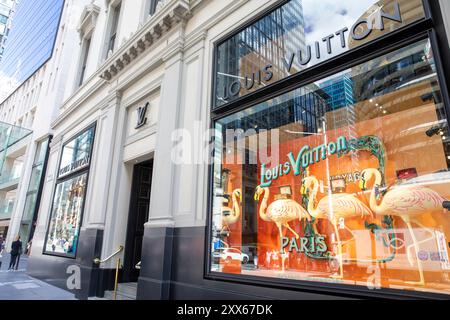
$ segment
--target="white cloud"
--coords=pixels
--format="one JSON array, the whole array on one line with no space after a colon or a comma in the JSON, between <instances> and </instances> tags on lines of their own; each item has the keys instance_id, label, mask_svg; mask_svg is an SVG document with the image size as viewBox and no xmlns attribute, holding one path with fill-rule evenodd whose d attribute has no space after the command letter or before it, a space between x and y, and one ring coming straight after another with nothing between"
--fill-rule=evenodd
<instances>
[{"instance_id":1,"label":"white cloud","mask_svg":"<svg viewBox=\"0 0 450 320\"><path fill-rule=\"evenodd\" d=\"M312 59L308 66L311 66L319 62L315 56L315 48L314 44L317 40L320 44L321 57L320 61L327 59L345 52L348 48L342 48L340 37L335 35L336 32L346 27L350 29L359 18L370 8L377 2L373 0L296 0L302 2L303 12L305 23L305 28L306 44L311 46L312 50ZM332 34L336 36L331 40L332 52L331 56L326 51L327 46L322 39ZM349 32L344 33L348 42Z\"/></svg>"},{"instance_id":2,"label":"white cloud","mask_svg":"<svg viewBox=\"0 0 450 320\"><path fill-rule=\"evenodd\" d=\"M16 80L16 78L5 75L3 72L0 72L0 104L21 84Z\"/></svg>"},{"instance_id":3,"label":"white cloud","mask_svg":"<svg viewBox=\"0 0 450 320\"><path fill-rule=\"evenodd\" d=\"M375 2L374 0L348 0L344 1L328 0L302 0L305 20L306 25L312 25L313 31L308 36L308 38L315 39L321 39L325 36L331 34L344 27L350 28Z\"/></svg>"}]
</instances>

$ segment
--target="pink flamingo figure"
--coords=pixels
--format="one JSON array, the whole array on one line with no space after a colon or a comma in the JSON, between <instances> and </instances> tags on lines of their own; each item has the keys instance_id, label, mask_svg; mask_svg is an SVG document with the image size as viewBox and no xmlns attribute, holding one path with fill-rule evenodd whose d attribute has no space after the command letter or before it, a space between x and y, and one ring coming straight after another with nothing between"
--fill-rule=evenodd
<instances>
[{"instance_id":1,"label":"pink flamingo figure","mask_svg":"<svg viewBox=\"0 0 450 320\"><path fill-rule=\"evenodd\" d=\"M227 206L222 207L221 213L222 215L222 228L221 232L230 231L230 225L236 223L240 220L241 216L241 210L240 205L242 201L242 193L241 189L237 189L233 191L232 196L232 209Z\"/></svg>"},{"instance_id":2,"label":"pink flamingo figure","mask_svg":"<svg viewBox=\"0 0 450 320\"><path fill-rule=\"evenodd\" d=\"M373 212L353 194L334 194L330 196L326 196L320 200L318 204L314 207L319 189L319 183L316 177L310 176L303 179L302 192L304 195L307 189L310 190L309 196L308 211L311 216L317 219L326 219L330 221L334 227L338 248L338 253L340 268L339 275L333 275L334 278L343 278L343 270L342 247L345 243L341 243L339 231L337 225L339 220L357 217L365 218L366 217L373 217ZM344 228L352 234L352 238L354 238L353 232L344 223Z\"/></svg>"},{"instance_id":3,"label":"pink flamingo figure","mask_svg":"<svg viewBox=\"0 0 450 320\"><path fill-rule=\"evenodd\" d=\"M274 222L278 228L280 236L280 243L283 236L282 231L282 227L285 227L295 235L297 240L301 237L290 227L289 222L296 220L306 219L311 222L311 217L303 207L295 201L290 199L280 199L273 202L269 205L268 204L270 193L269 188L263 188L258 185L255 195L255 200L259 201L262 194L265 194L261 203L259 212L261 219L267 222ZM284 262L288 255L284 252L282 252L282 268L284 272Z\"/></svg>"},{"instance_id":4,"label":"pink flamingo figure","mask_svg":"<svg viewBox=\"0 0 450 320\"><path fill-rule=\"evenodd\" d=\"M375 178L373 187L370 198L370 208L378 215L386 215L397 216L405 222L412 238L414 244L407 247L408 259L412 265L412 261L409 250L413 247L416 253L416 257L420 278L420 282L406 282L412 284L426 285L425 284L422 262L418 259L419 249L419 244L423 243L435 238L433 230L424 226L418 221L418 217L422 214L443 211L443 202L446 201L443 197L433 190L419 185L411 185L397 186L387 192L383 197L380 204L377 198L382 181L381 173L376 169L369 168L363 171L361 175L361 189L367 189L368 182ZM417 241L411 224L414 223L432 234L432 237L419 242Z\"/></svg>"},{"instance_id":5,"label":"pink flamingo figure","mask_svg":"<svg viewBox=\"0 0 450 320\"><path fill-rule=\"evenodd\" d=\"M267 222L273 222L277 225L280 235L280 239L282 236L282 227L284 227L291 231L295 236L298 240L300 236L290 227L289 223L290 221L306 219L311 220L311 218L307 211L299 204L295 201L290 199L283 199L277 200L268 205L269 195L270 197L270 192L269 188L263 188L258 186L256 190L255 196L255 200L259 201L262 194L264 194L264 197L261 203L259 212L261 219Z\"/></svg>"}]
</instances>

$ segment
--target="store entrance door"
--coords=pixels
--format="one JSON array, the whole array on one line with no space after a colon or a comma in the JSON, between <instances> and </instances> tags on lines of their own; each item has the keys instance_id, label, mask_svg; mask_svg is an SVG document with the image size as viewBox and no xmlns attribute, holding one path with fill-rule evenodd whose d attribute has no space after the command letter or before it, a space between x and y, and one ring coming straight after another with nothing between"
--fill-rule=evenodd
<instances>
[{"instance_id":1,"label":"store entrance door","mask_svg":"<svg viewBox=\"0 0 450 320\"><path fill-rule=\"evenodd\" d=\"M148 221L149 215L150 202L153 167L153 160L135 165L133 175L129 216L128 221L126 246L125 251L123 282L138 282L139 270L135 267L141 260L141 255L144 232L144 224Z\"/></svg>"}]
</instances>

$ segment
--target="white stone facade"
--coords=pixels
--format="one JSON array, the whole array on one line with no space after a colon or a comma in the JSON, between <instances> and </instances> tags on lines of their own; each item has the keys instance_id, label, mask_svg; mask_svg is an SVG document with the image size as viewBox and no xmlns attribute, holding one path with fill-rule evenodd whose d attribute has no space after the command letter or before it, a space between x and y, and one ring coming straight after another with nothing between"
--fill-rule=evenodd
<instances>
[{"instance_id":1,"label":"white stone facade","mask_svg":"<svg viewBox=\"0 0 450 320\"><path fill-rule=\"evenodd\" d=\"M97 122L96 133L82 228L99 228L104 230L103 255L107 255L125 243L133 165L144 160L154 159L153 183L149 222L147 227L173 226L177 227L206 226L208 165L174 165L170 160L173 144L171 140L172 132L180 127L193 131L195 120L202 124L201 130L206 131L210 126L209 116L214 42L225 35L223 33L277 1L202 1L168 0L159 4L153 16L143 17L141 8L146 8L148 1L122 0L118 31L119 47L104 60L102 55L109 11L112 1L95 1L90 4L97 6L95 24L91 27L92 37L85 82L81 87L76 89L78 66L73 63L67 79L64 103L60 106L59 115L51 125L54 135L37 227L38 239L44 238L51 209L52 197L62 144L92 123ZM137 109L149 102L146 125L136 130ZM33 243L33 254L41 255L43 243ZM74 52L75 58L82 53Z\"/></svg>"}]
</instances>

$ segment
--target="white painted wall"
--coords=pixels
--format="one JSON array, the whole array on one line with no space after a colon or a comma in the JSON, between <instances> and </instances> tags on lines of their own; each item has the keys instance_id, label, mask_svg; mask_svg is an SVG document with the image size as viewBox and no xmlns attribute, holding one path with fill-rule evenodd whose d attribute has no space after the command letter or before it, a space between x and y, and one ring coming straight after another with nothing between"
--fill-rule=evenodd
<instances>
[{"instance_id":1,"label":"white painted wall","mask_svg":"<svg viewBox=\"0 0 450 320\"><path fill-rule=\"evenodd\" d=\"M73 20L75 27L77 27L83 10L85 6L91 3L99 7L100 11L97 19L95 28L92 35L88 61L85 78L87 80L92 76L105 61L104 54L104 50L107 43L107 35L109 23L108 19L110 15L108 5L111 1L107 0L83 1L76 4L73 13ZM146 0L122 0L121 11L116 42L119 47L137 31L141 24L142 9ZM71 40L78 43L73 51L65 57L72 60L71 67L67 75L64 96L64 101L70 97L79 89L77 84L79 69L79 58L81 54L82 41L79 37Z\"/></svg>"}]
</instances>

